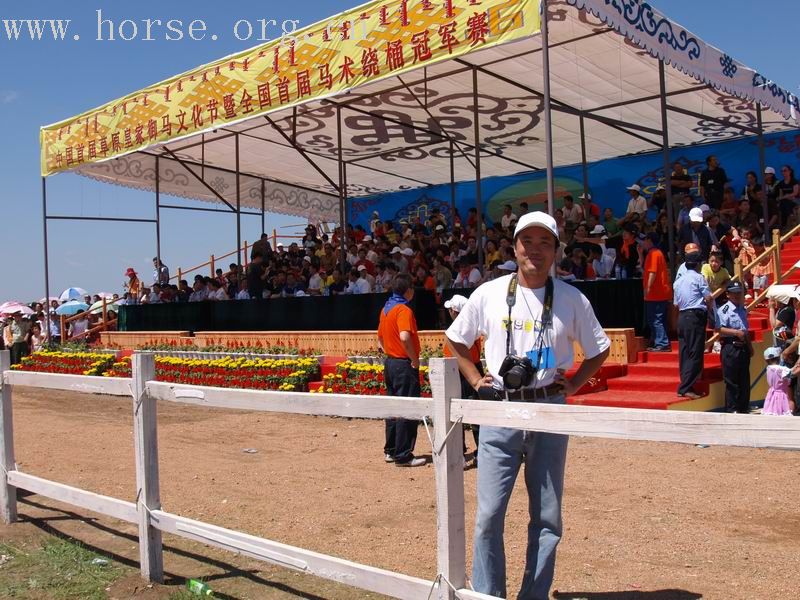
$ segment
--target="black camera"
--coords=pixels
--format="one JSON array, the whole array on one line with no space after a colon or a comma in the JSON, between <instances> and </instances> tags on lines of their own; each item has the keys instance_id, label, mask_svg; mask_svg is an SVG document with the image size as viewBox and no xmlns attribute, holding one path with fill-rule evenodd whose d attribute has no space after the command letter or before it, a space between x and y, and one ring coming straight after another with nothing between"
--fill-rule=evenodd
<instances>
[{"instance_id":1,"label":"black camera","mask_svg":"<svg viewBox=\"0 0 800 600\"><path fill-rule=\"evenodd\" d=\"M522 357L511 355L507 355L501 365L498 374L503 379L504 387L509 390L517 390L530 385L534 378L536 371L531 360L527 357Z\"/></svg>"}]
</instances>

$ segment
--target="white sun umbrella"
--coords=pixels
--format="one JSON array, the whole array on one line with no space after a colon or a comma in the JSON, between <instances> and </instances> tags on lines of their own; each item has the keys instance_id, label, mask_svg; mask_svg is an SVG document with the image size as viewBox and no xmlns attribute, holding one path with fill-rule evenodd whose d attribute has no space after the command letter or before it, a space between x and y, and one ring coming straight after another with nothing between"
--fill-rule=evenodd
<instances>
[{"instance_id":1,"label":"white sun umbrella","mask_svg":"<svg viewBox=\"0 0 800 600\"><path fill-rule=\"evenodd\" d=\"M83 302L76 300L72 300L63 304L56 309L56 314L70 316L76 314L81 310L86 311L89 307L89 305Z\"/></svg>"},{"instance_id":2,"label":"white sun umbrella","mask_svg":"<svg viewBox=\"0 0 800 600\"><path fill-rule=\"evenodd\" d=\"M0 315L9 316L15 313L19 312L25 315L31 315L35 314L33 310L28 306L17 302L7 302L0 306Z\"/></svg>"},{"instance_id":3,"label":"white sun umbrella","mask_svg":"<svg viewBox=\"0 0 800 600\"><path fill-rule=\"evenodd\" d=\"M103 301L101 300L94 303L89 307L88 312L91 314L102 314ZM110 299L106 301L106 310L108 311L112 310L116 312L118 311L118 306L121 304L122 300L118 300L114 302L111 302Z\"/></svg>"},{"instance_id":4,"label":"white sun umbrella","mask_svg":"<svg viewBox=\"0 0 800 600\"><path fill-rule=\"evenodd\" d=\"M72 300L78 300L82 301L85 296L89 295L87 291L81 288L77 287L70 287L63 291L59 298L60 302L64 302Z\"/></svg>"},{"instance_id":5,"label":"white sun umbrella","mask_svg":"<svg viewBox=\"0 0 800 600\"><path fill-rule=\"evenodd\" d=\"M49 304L54 301L58 302L60 298L56 297L49 297L49 299L47 298L43 298L38 300L39 303L44 305L45 304Z\"/></svg>"},{"instance_id":6,"label":"white sun umbrella","mask_svg":"<svg viewBox=\"0 0 800 600\"><path fill-rule=\"evenodd\" d=\"M114 295L113 293L105 292L100 292L97 294L101 299L104 298L110 300L112 299Z\"/></svg>"}]
</instances>

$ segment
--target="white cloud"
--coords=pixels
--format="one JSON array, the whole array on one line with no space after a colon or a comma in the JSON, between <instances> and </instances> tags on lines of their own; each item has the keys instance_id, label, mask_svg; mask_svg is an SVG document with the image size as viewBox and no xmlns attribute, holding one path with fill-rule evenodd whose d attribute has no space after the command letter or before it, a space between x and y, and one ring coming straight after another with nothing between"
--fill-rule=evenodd
<instances>
[{"instance_id":1,"label":"white cloud","mask_svg":"<svg viewBox=\"0 0 800 600\"><path fill-rule=\"evenodd\" d=\"M14 102L18 99L20 95L18 91L12 90L0 90L0 105L10 104Z\"/></svg>"}]
</instances>

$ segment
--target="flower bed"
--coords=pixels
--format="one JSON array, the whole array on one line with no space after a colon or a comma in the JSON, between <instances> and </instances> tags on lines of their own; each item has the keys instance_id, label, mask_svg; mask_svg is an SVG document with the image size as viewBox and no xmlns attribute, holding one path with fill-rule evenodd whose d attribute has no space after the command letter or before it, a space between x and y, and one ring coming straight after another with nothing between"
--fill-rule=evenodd
<instances>
[{"instance_id":1,"label":"flower bed","mask_svg":"<svg viewBox=\"0 0 800 600\"><path fill-rule=\"evenodd\" d=\"M198 359L186 359L163 356L156 356L156 380L160 381L193 385L249 389L293 391L307 391L309 381L319 379L320 369L318 360L313 358L275 359L255 359L242 356L214 360ZM107 354L41 351L24 358L21 364L12 366L12 369L39 372L129 378L132 376L130 355L115 362L115 355Z\"/></svg>"},{"instance_id":2,"label":"flower bed","mask_svg":"<svg viewBox=\"0 0 800 600\"><path fill-rule=\"evenodd\" d=\"M316 393L329 393L367 395L387 395L383 373L384 369L382 365L360 363L347 361L336 364L336 373L329 374L324 376L322 385ZM431 391L428 367L420 366L420 381L422 397L431 397Z\"/></svg>"},{"instance_id":3,"label":"flower bed","mask_svg":"<svg viewBox=\"0 0 800 600\"><path fill-rule=\"evenodd\" d=\"M307 391L309 381L319 379L319 360L310 358L284 359L256 359L244 357L229 357L214 360L198 359L187 359L164 356L156 356L156 380L160 381L193 385L247 389L294 391ZM126 357L111 366L103 375L111 377L131 377L131 357Z\"/></svg>"},{"instance_id":4,"label":"flower bed","mask_svg":"<svg viewBox=\"0 0 800 600\"><path fill-rule=\"evenodd\" d=\"M103 375L112 365L115 359L114 354L89 352L71 352L42 350L23 358L20 364L13 365L11 369L16 370L63 374L88 375L92 376Z\"/></svg>"}]
</instances>

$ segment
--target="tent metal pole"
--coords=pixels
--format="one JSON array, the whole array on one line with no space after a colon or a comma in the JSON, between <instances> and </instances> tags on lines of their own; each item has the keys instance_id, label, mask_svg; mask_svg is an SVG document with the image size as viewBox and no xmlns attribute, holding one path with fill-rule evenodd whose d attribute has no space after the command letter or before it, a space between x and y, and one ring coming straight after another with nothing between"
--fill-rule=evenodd
<instances>
[{"instance_id":1,"label":"tent metal pole","mask_svg":"<svg viewBox=\"0 0 800 600\"><path fill-rule=\"evenodd\" d=\"M475 157L474 162L476 182L476 187L475 192L476 196L477 222L477 230L476 235L478 250L478 267L480 272L484 273L484 265L483 212L481 188L481 169L480 154L481 150L480 139L480 117L478 101L478 70L473 67L473 99L474 143Z\"/></svg>"},{"instance_id":2,"label":"tent metal pole","mask_svg":"<svg viewBox=\"0 0 800 600\"><path fill-rule=\"evenodd\" d=\"M548 28L548 0L541 0L542 63L543 67L543 93L546 163L547 195L547 211L550 216L554 216L555 206L554 172L553 157L552 122L552 113L550 89L549 33Z\"/></svg>"},{"instance_id":3,"label":"tent metal pole","mask_svg":"<svg viewBox=\"0 0 800 600\"><path fill-rule=\"evenodd\" d=\"M339 182L337 188L339 193L340 203L339 201L340 215L339 223L340 227L340 256L342 271L346 263L345 218L345 205L344 174L344 166L342 150L342 126L341 109L338 105L336 109L337 127L337 155ZM343 271L342 275L346 275Z\"/></svg>"},{"instance_id":4,"label":"tent metal pole","mask_svg":"<svg viewBox=\"0 0 800 600\"><path fill-rule=\"evenodd\" d=\"M235 137L235 159L236 181L236 221L237 265L240 266L243 264L242 258L241 225L241 196L240 173L240 150L239 137L238 133Z\"/></svg>"},{"instance_id":5,"label":"tent metal pole","mask_svg":"<svg viewBox=\"0 0 800 600\"><path fill-rule=\"evenodd\" d=\"M671 271L674 273L676 268L675 237L675 222L671 180L670 157L668 122L666 82L664 63L659 60L660 107L662 128L664 185L666 194L666 203L668 227L669 261Z\"/></svg>"},{"instance_id":6,"label":"tent metal pole","mask_svg":"<svg viewBox=\"0 0 800 600\"><path fill-rule=\"evenodd\" d=\"M262 234L265 233L265 182L262 178L261 183L261 232Z\"/></svg>"},{"instance_id":7,"label":"tent metal pole","mask_svg":"<svg viewBox=\"0 0 800 600\"><path fill-rule=\"evenodd\" d=\"M761 103L756 103L756 110L758 134L757 136L759 155L759 176L764 182L765 176L766 163L762 113ZM762 182L763 202L763 224L764 222L763 233L766 248L771 234L768 228L770 219L769 214L769 204L764 184Z\"/></svg>"},{"instance_id":8,"label":"tent metal pole","mask_svg":"<svg viewBox=\"0 0 800 600\"><path fill-rule=\"evenodd\" d=\"M455 225L456 203L455 169L454 158L454 145L452 141L450 143L450 181L451 203L451 221L453 225Z\"/></svg>"},{"instance_id":9,"label":"tent metal pole","mask_svg":"<svg viewBox=\"0 0 800 600\"><path fill-rule=\"evenodd\" d=\"M51 341L50 326L50 297L49 274L48 239L47 214L47 193L46 178L42 176L42 195L43 217L42 221L43 225L43 239L44 261L45 297L46 333L46 341L49 345Z\"/></svg>"},{"instance_id":10,"label":"tent metal pole","mask_svg":"<svg viewBox=\"0 0 800 600\"><path fill-rule=\"evenodd\" d=\"M156 256L160 266L161 262L161 250L160 227L160 211L161 207L160 202L160 180L159 157L156 155L155 162L155 218L156 240Z\"/></svg>"},{"instance_id":11,"label":"tent metal pole","mask_svg":"<svg viewBox=\"0 0 800 600\"><path fill-rule=\"evenodd\" d=\"M583 194L589 194L589 188L588 169L586 152L585 123L584 116L580 114L579 120L581 144L582 177L583 181Z\"/></svg>"}]
</instances>

